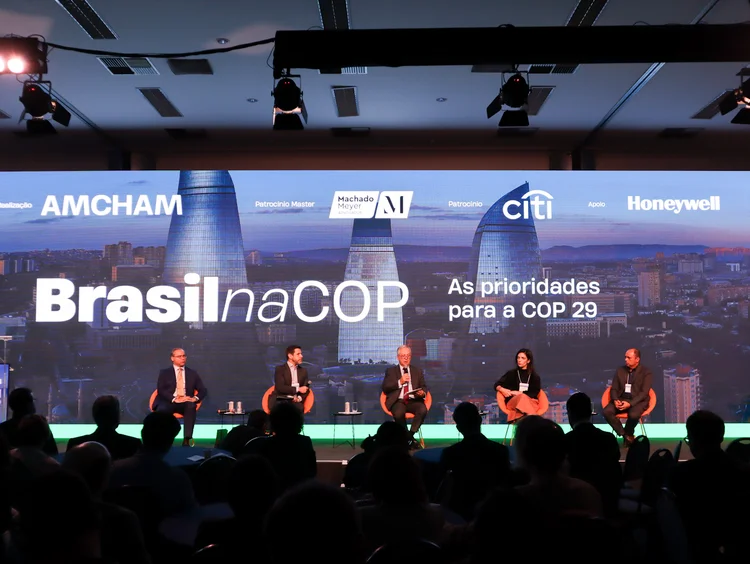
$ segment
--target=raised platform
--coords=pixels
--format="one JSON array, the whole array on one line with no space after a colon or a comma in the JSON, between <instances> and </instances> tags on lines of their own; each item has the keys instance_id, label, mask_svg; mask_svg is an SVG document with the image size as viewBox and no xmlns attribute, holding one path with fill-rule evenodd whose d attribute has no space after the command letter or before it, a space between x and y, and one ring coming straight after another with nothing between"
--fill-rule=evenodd
<instances>
[{"instance_id":1,"label":"raised platform","mask_svg":"<svg viewBox=\"0 0 750 564\"><path fill-rule=\"evenodd\" d=\"M681 423L671 424L645 424L646 434L650 439L679 440L686 436L685 425ZM455 425L428 424L421 427L425 440L436 441L455 441L461 439ZM51 430L57 441L92 433L96 426L92 424L51 424ZM333 440L334 424L306 424L303 433L314 440ZM194 431L194 439L214 439L219 428L229 429L233 426L228 423L223 426L216 424L197 424ZM503 424L482 425L482 433L489 438L500 440L507 436L512 436L514 430ZM732 439L750 437L750 423L726 423L725 439ZM353 424L355 440L358 441L375 434L379 425L373 424ZM352 424L342 421L335 426L336 440L352 439ZM118 427L118 432L140 438L141 424L123 424ZM611 430L607 423L595 425L604 430ZM569 425L561 425L566 433L569 429Z\"/></svg>"}]
</instances>

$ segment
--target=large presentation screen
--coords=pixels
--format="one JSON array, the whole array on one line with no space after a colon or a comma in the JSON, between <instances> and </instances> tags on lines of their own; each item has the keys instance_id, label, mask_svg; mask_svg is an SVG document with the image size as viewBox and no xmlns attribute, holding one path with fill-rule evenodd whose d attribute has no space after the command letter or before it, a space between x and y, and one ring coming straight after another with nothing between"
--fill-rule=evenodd
<instances>
[{"instance_id":1,"label":"large presentation screen","mask_svg":"<svg viewBox=\"0 0 750 564\"><path fill-rule=\"evenodd\" d=\"M628 349L637 348L652 373L657 402L651 422L682 422L697 408L711 409L729 421L746 420L750 381L750 223L749 174L740 172L398 171L215 171L0 172L0 353L10 368L10 387L31 387L40 411L56 423L90 422L92 400L107 393L121 398L124 422L140 422L147 413L159 370L171 366L170 350L184 348L188 366L198 371L210 391L199 412L199 421L215 422L217 410L240 400L245 410L259 408L289 345L301 346L315 399L306 423L329 423L346 402L356 402L363 422L378 423L386 418L380 404L382 378L403 343L412 347L412 363L424 369L433 404L427 423L451 422L452 407L462 401L478 402L488 414L487 423L504 422L492 384L514 365L516 350L529 347L551 406L546 416L565 423L565 400L578 390L589 394L596 407Z\"/></svg>"}]
</instances>

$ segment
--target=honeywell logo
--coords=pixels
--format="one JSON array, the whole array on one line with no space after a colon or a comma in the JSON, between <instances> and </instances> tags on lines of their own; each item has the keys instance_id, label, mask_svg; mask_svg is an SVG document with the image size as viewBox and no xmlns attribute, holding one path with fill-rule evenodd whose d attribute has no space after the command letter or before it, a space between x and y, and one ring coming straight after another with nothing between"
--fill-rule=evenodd
<instances>
[{"instance_id":1,"label":"honeywell logo","mask_svg":"<svg viewBox=\"0 0 750 564\"><path fill-rule=\"evenodd\" d=\"M639 196L628 196L628 211L670 211L677 214L683 211L720 211L720 196L711 196L706 199L646 199Z\"/></svg>"}]
</instances>

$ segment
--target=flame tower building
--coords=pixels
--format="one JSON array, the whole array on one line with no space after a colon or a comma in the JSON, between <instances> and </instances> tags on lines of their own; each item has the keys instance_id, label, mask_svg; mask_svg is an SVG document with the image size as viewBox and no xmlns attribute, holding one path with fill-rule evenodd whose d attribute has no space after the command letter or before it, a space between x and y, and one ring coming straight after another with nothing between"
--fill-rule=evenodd
<instances>
[{"instance_id":1,"label":"flame tower building","mask_svg":"<svg viewBox=\"0 0 750 564\"><path fill-rule=\"evenodd\" d=\"M525 183L497 200L484 215L477 226L472 244L467 279L474 283L475 290L470 302L477 312L477 306L494 306L496 317L486 317L483 310L479 315L475 314L468 325L461 349L464 366L471 366L471 374L462 382L468 391L487 389L488 368L499 366L513 367L515 351L523 347L533 348L546 329L544 320L524 318L522 311L523 302L543 302L547 296L518 293L505 293L501 288L499 292L483 296L480 291L483 285L508 282L517 286L533 280L540 281L542 272L541 253L533 217L507 218L503 210L510 201L521 202L529 191L529 184ZM506 305L512 305L516 314L511 318L504 318L503 311Z\"/></svg>"},{"instance_id":2,"label":"flame tower building","mask_svg":"<svg viewBox=\"0 0 750 564\"><path fill-rule=\"evenodd\" d=\"M224 301L227 290L246 288L248 283L244 257L244 248L234 184L228 171L180 171L178 191L182 201L182 215L173 214L168 235L163 282L178 287L183 287L185 273L198 273L202 279L208 276L219 278L219 315L223 313ZM232 307L226 321L244 322L246 311L245 307Z\"/></svg>"},{"instance_id":3,"label":"flame tower building","mask_svg":"<svg viewBox=\"0 0 750 564\"><path fill-rule=\"evenodd\" d=\"M394 363L397 349L403 342L403 315L400 308L385 308L383 321L377 320L377 281L399 281L396 259L394 250L390 219L354 219L353 224L351 242L345 273L344 281L359 281L365 285L370 295L370 309L365 318L357 322L339 321L339 362L343 364L360 363ZM346 316L354 317L363 312L365 301L364 295L359 289L350 287L342 290L341 309ZM385 287L384 298L387 303L397 302L401 297L401 291L394 287Z\"/></svg>"}]
</instances>

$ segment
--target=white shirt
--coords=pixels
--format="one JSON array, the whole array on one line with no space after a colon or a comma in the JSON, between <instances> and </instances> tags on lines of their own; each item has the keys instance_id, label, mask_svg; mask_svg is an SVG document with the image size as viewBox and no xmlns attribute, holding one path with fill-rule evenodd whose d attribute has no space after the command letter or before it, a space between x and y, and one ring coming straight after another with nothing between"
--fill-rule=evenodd
<instances>
[{"instance_id":1,"label":"white shirt","mask_svg":"<svg viewBox=\"0 0 750 564\"><path fill-rule=\"evenodd\" d=\"M411 384L411 380L400 385L401 391L399 395L399 399L403 399L404 395L412 389ZM408 366L407 367L403 367L399 364L398 368L400 372L399 379L405 375L410 375L410 370ZM404 368L407 370L404 373Z\"/></svg>"},{"instance_id":2,"label":"white shirt","mask_svg":"<svg viewBox=\"0 0 750 564\"><path fill-rule=\"evenodd\" d=\"M300 388L297 373L297 365L291 362L288 362L288 366L290 367L291 375L291 385L297 390Z\"/></svg>"}]
</instances>

